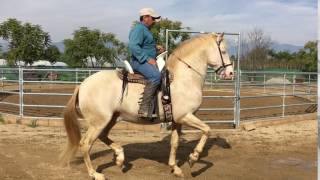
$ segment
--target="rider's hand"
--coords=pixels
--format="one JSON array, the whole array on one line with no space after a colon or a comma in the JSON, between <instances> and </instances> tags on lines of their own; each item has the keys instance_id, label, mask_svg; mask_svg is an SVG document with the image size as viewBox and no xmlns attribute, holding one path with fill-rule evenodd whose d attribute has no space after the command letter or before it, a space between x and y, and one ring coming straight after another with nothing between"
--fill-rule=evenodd
<instances>
[{"instance_id":1,"label":"rider's hand","mask_svg":"<svg viewBox=\"0 0 320 180\"><path fill-rule=\"evenodd\" d=\"M148 60L148 63L152 65L156 65L157 63L155 59L151 58Z\"/></svg>"},{"instance_id":2,"label":"rider's hand","mask_svg":"<svg viewBox=\"0 0 320 180\"><path fill-rule=\"evenodd\" d=\"M157 49L159 54L160 54L165 51L164 47L160 45L156 45L156 49Z\"/></svg>"}]
</instances>

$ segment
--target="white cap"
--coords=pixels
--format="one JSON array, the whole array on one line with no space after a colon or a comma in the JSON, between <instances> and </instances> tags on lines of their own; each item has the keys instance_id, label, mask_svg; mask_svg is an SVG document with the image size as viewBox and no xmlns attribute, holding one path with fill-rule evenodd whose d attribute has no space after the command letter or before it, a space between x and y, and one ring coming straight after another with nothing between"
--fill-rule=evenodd
<instances>
[{"instance_id":1,"label":"white cap","mask_svg":"<svg viewBox=\"0 0 320 180\"><path fill-rule=\"evenodd\" d=\"M154 18L157 19L158 19L162 16L157 15L153 9L151 8L143 8L139 11L139 15L142 16L149 15Z\"/></svg>"}]
</instances>

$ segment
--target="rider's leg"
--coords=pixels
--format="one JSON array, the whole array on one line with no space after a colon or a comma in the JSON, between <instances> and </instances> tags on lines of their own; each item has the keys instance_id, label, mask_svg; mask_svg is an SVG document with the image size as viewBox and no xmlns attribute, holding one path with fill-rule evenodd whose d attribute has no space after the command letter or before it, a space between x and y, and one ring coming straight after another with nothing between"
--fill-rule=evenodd
<instances>
[{"instance_id":1,"label":"rider's leg","mask_svg":"<svg viewBox=\"0 0 320 180\"><path fill-rule=\"evenodd\" d=\"M147 78L152 84L159 85L161 80L161 74L158 69L155 65L152 65L146 62L146 63L141 64L137 62L136 62L134 63L133 64L133 68L136 72L137 71Z\"/></svg>"},{"instance_id":2,"label":"rider's leg","mask_svg":"<svg viewBox=\"0 0 320 180\"><path fill-rule=\"evenodd\" d=\"M147 83L144 89L143 97L141 99L139 112L138 113L140 117L147 117L152 114L152 112L148 112L152 110L151 106L152 102L160 84L161 78L161 74L156 66L146 63L143 64L139 64L138 66L135 66L135 70L139 72L145 76L149 81L149 83Z\"/></svg>"}]
</instances>

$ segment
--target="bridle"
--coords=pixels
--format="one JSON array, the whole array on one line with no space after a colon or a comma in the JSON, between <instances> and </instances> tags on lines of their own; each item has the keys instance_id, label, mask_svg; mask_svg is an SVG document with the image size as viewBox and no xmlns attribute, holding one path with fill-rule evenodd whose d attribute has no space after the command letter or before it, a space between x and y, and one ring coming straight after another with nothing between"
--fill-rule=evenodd
<instances>
[{"instance_id":1,"label":"bridle","mask_svg":"<svg viewBox=\"0 0 320 180\"><path fill-rule=\"evenodd\" d=\"M215 70L215 73L219 74L222 70L223 71L226 67L231 66L232 66L232 63L226 64L225 64L222 54L221 48L220 47L221 41L216 41L216 43L218 47L219 52L222 63L222 65L218 68Z\"/></svg>"},{"instance_id":2,"label":"bridle","mask_svg":"<svg viewBox=\"0 0 320 180\"><path fill-rule=\"evenodd\" d=\"M221 41L216 41L216 42L219 52L222 63L222 65L218 68L215 70L215 73L219 74L222 70L223 71L226 67L234 65L232 63L226 64L225 63L223 58L221 49L220 47ZM184 63L187 67L191 69L199 75L199 76L203 77L206 76L202 74L197 70L186 62L179 57L173 54L172 55L176 56L176 57L180 62Z\"/></svg>"}]
</instances>

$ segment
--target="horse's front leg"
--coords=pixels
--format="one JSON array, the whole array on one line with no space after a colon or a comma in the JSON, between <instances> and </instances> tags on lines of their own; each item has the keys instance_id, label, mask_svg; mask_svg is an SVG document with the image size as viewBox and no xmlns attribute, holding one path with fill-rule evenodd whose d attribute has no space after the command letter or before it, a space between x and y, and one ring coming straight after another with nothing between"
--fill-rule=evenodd
<instances>
[{"instance_id":1,"label":"horse's front leg","mask_svg":"<svg viewBox=\"0 0 320 180\"><path fill-rule=\"evenodd\" d=\"M209 136L210 131L210 127L202 121L195 116L193 114L189 113L179 120L179 123L187 125L201 130L202 131L202 135L201 138L195 148L193 152L189 156L189 164L191 168L197 160L198 162L199 156L199 155L203 150L205 144Z\"/></svg>"},{"instance_id":2,"label":"horse's front leg","mask_svg":"<svg viewBox=\"0 0 320 180\"><path fill-rule=\"evenodd\" d=\"M184 177L182 170L177 166L176 161L176 154L179 143L179 135L178 130L180 130L181 126L181 124L176 124L177 123L173 122L172 125L171 146L169 161L168 163L172 170L173 174L179 177Z\"/></svg>"}]
</instances>

